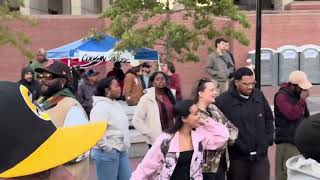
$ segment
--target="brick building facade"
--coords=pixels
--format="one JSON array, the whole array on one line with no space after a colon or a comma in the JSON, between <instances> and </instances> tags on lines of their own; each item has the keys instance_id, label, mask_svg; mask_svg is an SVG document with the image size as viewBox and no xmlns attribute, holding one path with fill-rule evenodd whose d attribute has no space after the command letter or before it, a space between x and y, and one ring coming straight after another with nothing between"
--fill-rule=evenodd
<instances>
[{"instance_id":1,"label":"brick building facade","mask_svg":"<svg viewBox=\"0 0 320 180\"><path fill-rule=\"evenodd\" d=\"M304 12L306 11L284 11L280 12L272 11L272 13L263 15L262 20L262 47L277 49L280 46L289 44L291 45L318 44L320 41L320 37L316 35L320 28L320 11ZM18 22L12 22L11 25L14 28L27 33L33 41L29 48L34 51L41 47L48 49L54 48L84 37L91 28L104 26L106 22L94 16L37 16L39 24L34 27ZM29 62L17 50L7 46L2 46L0 49L0 80L18 81L20 77L20 69ZM184 97L189 96L193 83L200 77L205 75L204 71L204 67L206 63L207 53L207 47L199 49L200 62L196 63L177 64L177 71L180 75L182 80ZM255 48L255 14L248 11L248 17L252 24L252 28L245 31L250 40L250 45L247 47L241 45L235 41L231 41L232 51L236 59L236 64L238 67L244 65L248 51ZM225 19L219 19L216 23L219 25L228 24L237 27L238 26ZM108 65L98 67L100 71L105 72L109 71L112 67Z\"/></svg>"}]
</instances>

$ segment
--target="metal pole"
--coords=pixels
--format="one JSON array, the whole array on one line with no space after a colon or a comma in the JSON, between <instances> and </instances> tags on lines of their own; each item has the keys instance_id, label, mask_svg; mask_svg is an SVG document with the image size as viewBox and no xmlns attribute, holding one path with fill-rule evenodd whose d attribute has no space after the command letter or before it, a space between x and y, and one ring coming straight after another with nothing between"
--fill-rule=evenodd
<instances>
[{"instance_id":1,"label":"metal pole","mask_svg":"<svg viewBox=\"0 0 320 180\"><path fill-rule=\"evenodd\" d=\"M261 13L262 15L261 8L262 0L256 0L256 41L255 66L255 72L256 84L256 88L261 89Z\"/></svg>"}]
</instances>

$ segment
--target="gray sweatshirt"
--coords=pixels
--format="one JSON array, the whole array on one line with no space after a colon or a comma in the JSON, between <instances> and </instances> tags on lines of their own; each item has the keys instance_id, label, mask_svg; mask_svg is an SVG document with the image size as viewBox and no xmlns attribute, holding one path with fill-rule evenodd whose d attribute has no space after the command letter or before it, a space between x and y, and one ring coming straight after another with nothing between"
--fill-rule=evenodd
<instances>
[{"instance_id":1,"label":"gray sweatshirt","mask_svg":"<svg viewBox=\"0 0 320 180\"><path fill-rule=\"evenodd\" d=\"M129 121L127 116L125 112L119 102L110 99L106 97L93 96L93 107L90 114L90 122L104 121L108 123L106 131L103 137L97 144L94 148L98 148L103 149L111 152L112 148L116 149L120 151L124 151L128 150L130 146L129 137Z\"/></svg>"},{"instance_id":2,"label":"gray sweatshirt","mask_svg":"<svg viewBox=\"0 0 320 180\"><path fill-rule=\"evenodd\" d=\"M320 163L312 159L306 159L301 155L297 155L299 156L295 156L289 159L288 160L286 163L288 173L288 177L287 180L319 180L320 178Z\"/></svg>"}]
</instances>

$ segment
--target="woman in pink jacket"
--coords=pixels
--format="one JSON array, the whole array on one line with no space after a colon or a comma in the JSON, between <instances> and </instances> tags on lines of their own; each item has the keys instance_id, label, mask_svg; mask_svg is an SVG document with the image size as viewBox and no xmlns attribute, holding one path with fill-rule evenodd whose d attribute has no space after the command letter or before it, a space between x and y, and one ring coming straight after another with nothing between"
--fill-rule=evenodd
<instances>
[{"instance_id":1,"label":"woman in pink jacket","mask_svg":"<svg viewBox=\"0 0 320 180\"><path fill-rule=\"evenodd\" d=\"M196 106L192 100L184 100L177 103L174 108L175 124L173 128L168 130L160 135L155 142L135 171L132 175L131 180L191 180L189 179L198 180L203 180L201 167L203 160L203 149L214 150L226 144L229 137L228 129L222 124L215 121L206 121L200 118L197 106Z\"/></svg>"}]
</instances>

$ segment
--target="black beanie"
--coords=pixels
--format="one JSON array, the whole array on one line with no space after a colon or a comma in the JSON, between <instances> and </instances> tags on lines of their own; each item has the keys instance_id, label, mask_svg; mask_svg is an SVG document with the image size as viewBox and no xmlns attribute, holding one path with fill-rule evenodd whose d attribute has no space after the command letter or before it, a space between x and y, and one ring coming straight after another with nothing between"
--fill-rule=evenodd
<instances>
[{"instance_id":1,"label":"black beanie","mask_svg":"<svg viewBox=\"0 0 320 180\"><path fill-rule=\"evenodd\" d=\"M302 155L306 158L310 158L316 160L319 164L320 162L320 113L319 113L309 117L300 124L296 131L295 138L295 143L298 149Z\"/></svg>"},{"instance_id":2,"label":"black beanie","mask_svg":"<svg viewBox=\"0 0 320 180\"><path fill-rule=\"evenodd\" d=\"M32 72L34 75L34 73L31 67L27 66L27 67L22 68L21 73L21 79L24 79L25 74L29 72Z\"/></svg>"}]
</instances>

